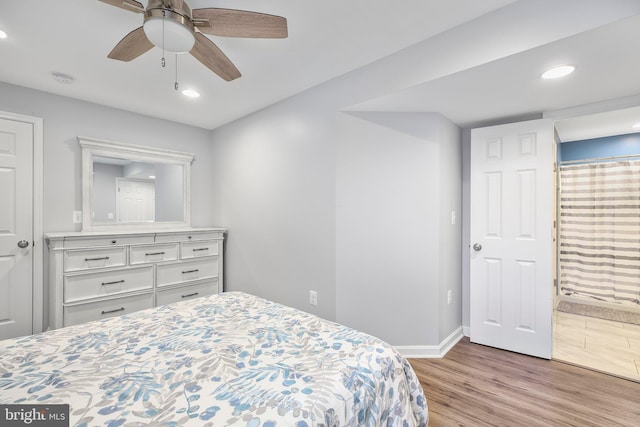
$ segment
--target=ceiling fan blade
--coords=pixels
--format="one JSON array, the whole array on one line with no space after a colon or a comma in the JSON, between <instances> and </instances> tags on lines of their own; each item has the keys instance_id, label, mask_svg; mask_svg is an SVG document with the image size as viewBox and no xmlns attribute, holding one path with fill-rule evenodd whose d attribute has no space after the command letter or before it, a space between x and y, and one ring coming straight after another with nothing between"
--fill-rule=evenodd
<instances>
[{"instance_id":1,"label":"ceiling fan blade","mask_svg":"<svg viewBox=\"0 0 640 427\"><path fill-rule=\"evenodd\" d=\"M138 57L152 48L153 44L148 40L144 32L143 27L139 27L128 34L118 43L108 55L108 58L128 62Z\"/></svg>"},{"instance_id":2,"label":"ceiling fan blade","mask_svg":"<svg viewBox=\"0 0 640 427\"><path fill-rule=\"evenodd\" d=\"M239 71L224 53L210 40L202 34L196 32L195 35L196 40L194 46L190 52L195 58L208 68L226 81L230 81L240 77L241 75Z\"/></svg>"},{"instance_id":3,"label":"ceiling fan blade","mask_svg":"<svg viewBox=\"0 0 640 427\"><path fill-rule=\"evenodd\" d=\"M288 38L287 22L286 18L278 16L254 12L230 9L212 8L204 8L202 9L194 9L192 12L194 23L201 32L208 34L219 36L236 37L259 38Z\"/></svg>"},{"instance_id":4,"label":"ceiling fan blade","mask_svg":"<svg viewBox=\"0 0 640 427\"><path fill-rule=\"evenodd\" d=\"M145 9L143 5L139 2L135 0L99 0L110 5L121 8L131 11L140 13L144 13Z\"/></svg>"}]
</instances>

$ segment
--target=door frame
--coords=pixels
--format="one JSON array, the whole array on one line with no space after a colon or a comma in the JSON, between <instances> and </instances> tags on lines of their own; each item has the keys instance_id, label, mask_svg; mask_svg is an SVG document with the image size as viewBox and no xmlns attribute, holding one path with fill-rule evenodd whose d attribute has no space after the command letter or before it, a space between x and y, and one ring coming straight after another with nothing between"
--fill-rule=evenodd
<instances>
[{"instance_id":1,"label":"door frame","mask_svg":"<svg viewBox=\"0 0 640 427\"><path fill-rule=\"evenodd\" d=\"M10 112L0 111L0 118L3 119L31 124L33 128L33 221L32 230L33 236L32 249L33 253L32 270L32 333L39 333L43 331L44 325L44 273L43 269L44 261L43 214L43 119L38 117L24 115Z\"/></svg>"}]
</instances>

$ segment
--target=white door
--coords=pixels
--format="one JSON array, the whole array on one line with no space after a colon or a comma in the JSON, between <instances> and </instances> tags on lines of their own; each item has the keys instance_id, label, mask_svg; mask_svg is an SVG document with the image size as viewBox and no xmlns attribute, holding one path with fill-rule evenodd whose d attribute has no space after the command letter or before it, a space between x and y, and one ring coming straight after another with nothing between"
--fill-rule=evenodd
<instances>
[{"instance_id":1,"label":"white door","mask_svg":"<svg viewBox=\"0 0 640 427\"><path fill-rule=\"evenodd\" d=\"M33 258L32 243L34 239L33 228L33 124L23 122L0 119L0 196L2 207L0 211L0 339L32 334L33 324L33 268Z\"/></svg>"},{"instance_id":2,"label":"white door","mask_svg":"<svg viewBox=\"0 0 640 427\"><path fill-rule=\"evenodd\" d=\"M118 193L117 202L117 222L153 222L155 219L155 183L152 181L117 178L117 189Z\"/></svg>"},{"instance_id":3,"label":"white door","mask_svg":"<svg viewBox=\"0 0 640 427\"><path fill-rule=\"evenodd\" d=\"M545 119L477 129L471 131L471 149L470 272L470 337L472 342L549 359L551 355L552 335L552 252L554 128L552 120Z\"/></svg>"}]
</instances>

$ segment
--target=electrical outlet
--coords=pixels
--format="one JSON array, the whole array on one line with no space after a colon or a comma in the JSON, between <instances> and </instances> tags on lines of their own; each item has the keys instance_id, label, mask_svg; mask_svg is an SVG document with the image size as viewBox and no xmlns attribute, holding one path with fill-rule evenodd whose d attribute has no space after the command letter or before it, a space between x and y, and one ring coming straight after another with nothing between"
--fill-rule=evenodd
<instances>
[{"instance_id":1,"label":"electrical outlet","mask_svg":"<svg viewBox=\"0 0 640 427\"><path fill-rule=\"evenodd\" d=\"M310 305L317 306L318 302L317 301L317 291L310 290L309 295L309 301Z\"/></svg>"},{"instance_id":2,"label":"electrical outlet","mask_svg":"<svg viewBox=\"0 0 640 427\"><path fill-rule=\"evenodd\" d=\"M451 304L452 300L452 290L448 290L447 295L447 300L448 304Z\"/></svg>"},{"instance_id":3,"label":"electrical outlet","mask_svg":"<svg viewBox=\"0 0 640 427\"><path fill-rule=\"evenodd\" d=\"M82 223L82 211L73 211L73 223Z\"/></svg>"}]
</instances>

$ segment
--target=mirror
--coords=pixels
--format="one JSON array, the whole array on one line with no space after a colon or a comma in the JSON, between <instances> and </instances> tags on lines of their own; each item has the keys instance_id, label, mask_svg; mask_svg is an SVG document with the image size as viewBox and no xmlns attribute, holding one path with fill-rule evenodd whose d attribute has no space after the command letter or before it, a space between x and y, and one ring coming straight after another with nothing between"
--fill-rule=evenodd
<instances>
[{"instance_id":1,"label":"mirror","mask_svg":"<svg viewBox=\"0 0 640 427\"><path fill-rule=\"evenodd\" d=\"M190 200L189 196L190 168L193 158L193 154L99 140L83 137L78 137L82 150L83 174L83 231L92 230L100 230L190 227Z\"/></svg>"}]
</instances>

